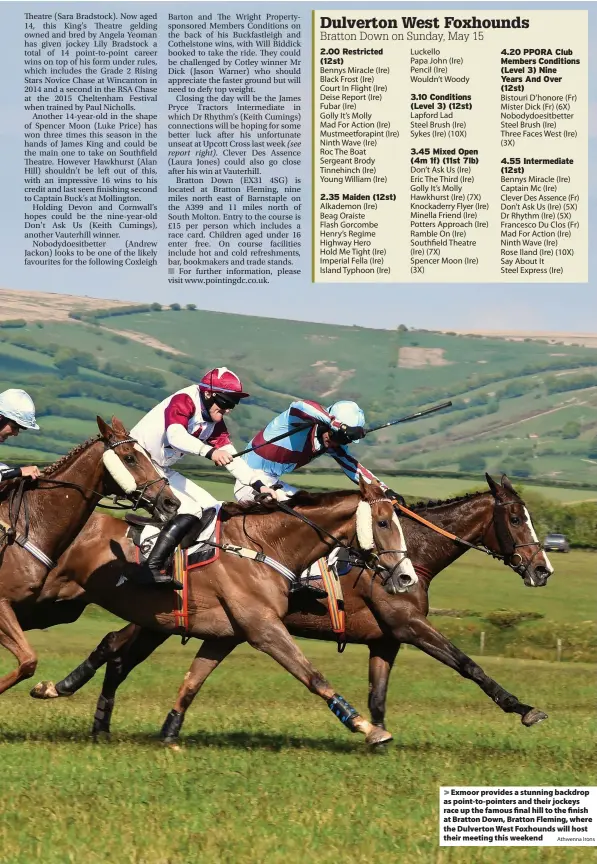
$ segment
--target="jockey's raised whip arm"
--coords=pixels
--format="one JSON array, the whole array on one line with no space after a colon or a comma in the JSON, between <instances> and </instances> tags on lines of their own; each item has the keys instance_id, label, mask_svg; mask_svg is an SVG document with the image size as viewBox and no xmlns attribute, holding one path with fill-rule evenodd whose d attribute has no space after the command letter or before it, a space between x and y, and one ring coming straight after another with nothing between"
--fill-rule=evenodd
<instances>
[{"instance_id":1,"label":"jockey's raised whip arm","mask_svg":"<svg viewBox=\"0 0 597 864\"><path fill-rule=\"evenodd\" d=\"M289 437L297 432L310 428L317 424L316 419L302 424L293 425L290 431L284 433L266 441L261 444L250 447L242 451L235 453L233 459L255 451L265 446L288 437Z\"/></svg>"},{"instance_id":2,"label":"jockey's raised whip arm","mask_svg":"<svg viewBox=\"0 0 597 864\"><path fill-rule=\"evenodd\" d=\"M392 420L376 426L371 427L364 431L366 435L376 431L418 418L452 406L452 401L446 401L435 406L425 409L404 417Z\"/></svg>"},{"instance_id":3,"label":"jockey's raised whip arm","mask_svg":"<svg viewBox=\"0 0 597 864\"><path fill-rule=\"evenodd\" d=\"M384 423L370 428L365 431L365 436L370 433L424 416L446 408L452 406L452 401L447 401L430 408L422 410L413 414ZM291 430L259 444L236 453L233 458L236 458L255 451L267 445L271 444L288 437L296 433L312 427L315 425L323 425L321 421L314 420L301 424L293 425Z\"/></svg>"}]
</instances>

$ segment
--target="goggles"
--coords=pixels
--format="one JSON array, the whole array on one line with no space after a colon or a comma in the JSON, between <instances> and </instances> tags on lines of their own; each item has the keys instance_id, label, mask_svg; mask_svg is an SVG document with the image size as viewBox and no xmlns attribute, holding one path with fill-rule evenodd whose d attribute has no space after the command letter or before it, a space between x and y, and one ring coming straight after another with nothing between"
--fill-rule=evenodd
<instances>
[{"instance_id":1,"label":"goggles","mask_svg":"<svg viewBox=\"0 0 597 864\"><path fill-rule=\"evenodd\" d=\"M222 410L233 410L239 403L239 398L231 394L213 393L213 402Z\"/></svg>"}]
</instances>

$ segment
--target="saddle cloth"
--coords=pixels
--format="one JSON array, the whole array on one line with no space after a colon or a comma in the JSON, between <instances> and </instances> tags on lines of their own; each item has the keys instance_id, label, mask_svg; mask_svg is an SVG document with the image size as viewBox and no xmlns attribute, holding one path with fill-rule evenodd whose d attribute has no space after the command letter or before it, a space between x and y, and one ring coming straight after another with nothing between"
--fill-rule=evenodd
<instances>
[{"instance_id":1,"label":"saddle cloth","mask_svg":"<svg viewBox=\"0 0 597 864\"><path fill-rule=\"evenodd\" d=\"M220 543L220 503L214 510L213 517L189 547L184 549L178 547L173 556L172 563L167 565L174 570L173 576L184 585L183 589L175 592L177 596L176 608L177 622L184 634L188 624L188 572L210 564L219 558L220 549L210 543ZM301 580L307 583L318 583L328 594L327 603L333 631L340 637L344 637L345 627L344 598L339 577L347 573L351 566L346 557L344 549L334 549L328 557L320 559L303 572ZM142 528L135 526L129 526L129 536L138 549L138 562L146 559L152 550L160 530L160 525L147 525Z\"/></svg>"}]
</instances>

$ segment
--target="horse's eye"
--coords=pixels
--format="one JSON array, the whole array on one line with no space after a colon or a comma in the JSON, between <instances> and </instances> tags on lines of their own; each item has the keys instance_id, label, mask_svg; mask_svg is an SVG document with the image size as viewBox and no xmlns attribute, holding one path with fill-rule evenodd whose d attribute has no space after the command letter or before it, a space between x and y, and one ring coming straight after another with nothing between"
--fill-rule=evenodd
<instances>
[{"instance_id":1,"label":"horse's eye","mask_svg":"<svg viewBox=\"0 0 597 864\"><path fill-rule=\"evenodd\" d=\"M517 516L512 516L511 518L511 522L513 525L517 525L521 524L521 521L519 517Z\"/></svg>"},{"instance_id":2,"label":"horse's eye","mask_svg":"<svg viewBox=\"0 0 597 864\"><path fill-rule=\"evenodd\" d=\"M388 522L385 520L380 520L379 522L378 520L378 525L380 528L387 529L388 527Z\"/></svg>"},{"instance_id":3,"label":"horse's eye","mask_svg":"<svg viewBox=\"0 0 597 864\"><path fill-rule=\"evenodd\" d=\"M136 463L136 459L134 455L130 454L128 454L124 456L124 462L130 465L134 465Z\"/></svg>"}]
</instances>

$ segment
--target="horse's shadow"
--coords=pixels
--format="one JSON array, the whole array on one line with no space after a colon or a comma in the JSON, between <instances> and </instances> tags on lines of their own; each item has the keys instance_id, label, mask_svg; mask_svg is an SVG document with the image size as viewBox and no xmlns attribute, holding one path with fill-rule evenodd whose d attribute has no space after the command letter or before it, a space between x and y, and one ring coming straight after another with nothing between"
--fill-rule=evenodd
<instances>
[{"instance_id":1,"label":"horse's shadow","mask_svg":"<svg viewBox=\"0 0 597 864\"><path fill-rule=\"evenodd\" d=\"M259 750L277 752L296 749L310 750L316 752L330 752L348 754L359 752L363 746L362 741L341 741L331 738L302 737L268 733L235 731L219 733L207 732L196 732L182 737L180 743L186 748L232 750ZM63 729L55 730L45 729L34 732L11 730L0 731L0 742L5 744L34 742L38 743L86 745L94 741L87 727L67 730ZM161 744L161 740L155 733L135 732L116 732L110 736L110 741L116 744L126 743L142 746L153 746Z\"/></svg>"}]
</instances>

